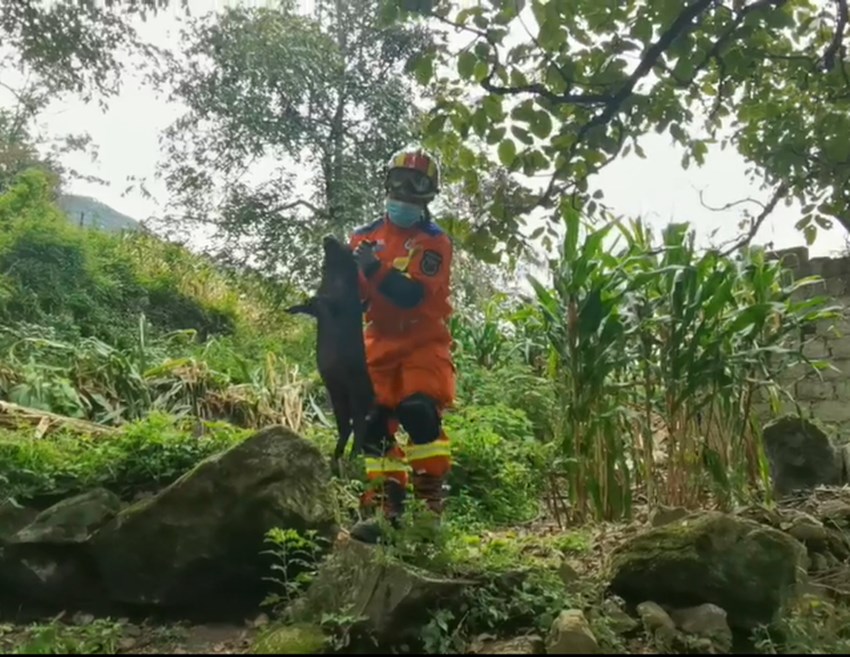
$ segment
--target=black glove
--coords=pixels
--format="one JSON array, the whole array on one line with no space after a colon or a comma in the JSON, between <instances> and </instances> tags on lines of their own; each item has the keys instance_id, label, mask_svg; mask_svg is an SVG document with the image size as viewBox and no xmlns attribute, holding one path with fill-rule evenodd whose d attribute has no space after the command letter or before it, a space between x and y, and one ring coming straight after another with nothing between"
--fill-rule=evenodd
<instances>
[{"instance_id":1,"label":"black glove","mask_svg":"<svg viewBox=\"0 0 850 657\"><path fill-rule=\"evenodd\" d=\"M354 251L354 255L360 270L368 277L372 275L379 269L380 262L374 252L375 242L361 242Z\"/></svg>"}]
</instances>

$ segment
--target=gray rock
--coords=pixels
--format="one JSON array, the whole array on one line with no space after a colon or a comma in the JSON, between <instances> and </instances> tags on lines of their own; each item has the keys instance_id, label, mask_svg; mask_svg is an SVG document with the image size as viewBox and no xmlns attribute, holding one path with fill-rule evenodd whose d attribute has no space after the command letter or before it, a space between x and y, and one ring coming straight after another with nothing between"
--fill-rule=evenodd
<instances>
[{"instance_id":1,"label":"gray rock","mask_svg":"<svg viewBox=\"0 0 850 657\"><path fill-rule=\"evenodd\" d=\"M788 533L796 539L804 543L821 543L827 540L828 535L826 529L821 522L810 515L802 512L795 514L791 522L790 526L782 528Z\"/></svg>"},{"instance_id":2,"label":"gray rock","mask_svg":"<svg viewBox=\"0 0 850 657\"><path fill-rule=\"evenodd\" d=\"M637 605L636 610L642 621L646 629L651 632L654 632L661 629L671 631L675 630L675 624L665 609L656 603L651 601L645 601Z\"/></svg>"},{"instance_id":3,"label":"gray rock","mask_svg":"<svg viewBox=\"0 0 850 657\"><path fill-rule=\"evenodd\" d=\"M785 495L797 490L809 490L821 485L838 485L842 483L844 470L843 457L831 439L817 425L792 415L786 415L771 422L763 428L763 439L776 495Z\"/></svg>"},{"instance_id":4,"label":"gray rock","mask_svg":"<svg viewBox=\"0 0 850 657\"><path fill-rule=\"evenodd\" d=\"M464 588L474 583L458 579L445 579L391 558L383 547L349 540L338 544L333 554L323 562L315 578L304 595L291 608L291 616L298 622L307 623L326 614L343 614L360 619L357 625L381 644L392 644L420 636L422 627L431 619L433 609L438 605L443 606L460 601Z\"/></svg>"},{"instance_id":5,"label":"gray rock","mask_svg":"<svg viewBox=\"0 0 850 657\"><path fill-rule=\"evenodd\" d=\"M733 636L727 620L727 615L725 611L716 605L708 603L700 605L672 611L670 615L678 628L687 634L708 639L719 652L727 653L731 650Z\"/></svg>"},{"instance_id":6,"label":"gray rock","mask_svg":"<svg viewBox=\"0 0 850 657\"><path fill-rule=\"evenodd\" d=\"M121 508L121 501L116 495L104 489L95 489L86 493L61 501L37 515L33 522L20 530L11 539L11 544L80 544L88 540L94 532L117 514Z\"/></svg>"},{"instance_id":7,"label":"gray rock","mask_svg":"<svg viewBox=\"0 0 850 657\"><path fill-rule=\"evenodd\" d=\"M650 522L653 527L657 527L672 523L682 519L690 514L690 510L680 507L672 507L660 506L651 513Z\"/></svg>"},{"instance_id":8,"label":"gray rock","mask_svg":"<svg viewBox=\"0 0 850 657\"><path fill-rule=\"evenodd\" d=\"M783 532L740 517L716 512L706 512L693 515L675 524L652 529L625 542L614 550L610 566L610 590L630 602L653 600L665 605L680 606L685 601L714 603L727 611L732 625L748 630L762 623L772 624L796 597L805 571L806 549L794 538Z\"/></svg>"},{"instance_id":9,"label":"gray rock","mask_svg":"<svg viewBox=\"0 0 850 657\"><path fill-rule=\"evenodd\" d=\"M672 652L677 636L675 624L665 609L655 602L645 601L637 605L636 609L646 632L652 637L656 647L661 653Z\"/></svg>"},{"instance_id":10,"label":"gray rock","mask_svg":"<svg viewBox=\"0 0 850 657\"><path fill-rule=\"evenodd\" d=\"M546 654L593 654L599 652L599 646L582 611L573 609L569 609L562 612L554 621L546 642Z\"/></svg>"},{"instance_id":11,"label":"gray rock","mask_svg":"<svg viewBox=\"0 0 850 657\"><path fill-rule=\"evenodd\" d=\"M829 570L830 564L826 555L822 553L815 553L810 555L810 563L811 561L810 570L813 572L821 572Z\"/></svg>"},{"instance_id":12,"label":"gray rock","mask_svg":"<svg viewBox=\"0 0 850 657\"><path fill-rule=\"evenodd\" d=\"M126 603L202 609L209 605L255 606L267 591L271 562L263 554L269 547L264 538L271 528L293 529L302 534L311 529L329 545L336 532L327 463L315 445L281 426L270 426L223 453L211 456L155 496L124 509L92 539L92 550L99 573L108 589L110 600Z\"/></svg>"},{"instance_id":13,"label":"gray rock","mask_svg":"<svg viewBox=\"0 0 850 657\"><path fill-rule=\"evenodd\" d=\"M38 514L36 510L25 507L19 504L13 498L8 498L0 503L0 544L21 529L33 521Z\"/></svg>"},{"instance_id":14,"label":"gray rock","mask_svg":"<svg viewBox=\"0 0 850 657\"><path fill-rule=\"evenodd\" d=\"M601 605L601 610L613 631L618 634L626 634L636 629L639 625L639 621L631 617L612 598L606 598Z\"/></svg>"},{"instance_id":15,"label":"gray rock","mask_svg":"<svg viewBox=\"0 0 850 657\"><path fill-rule=\"evenodd\" d=\"M96 531L120 510L120 499L104 489L97 489L62 501L38 514L31 523L20 529L8 540L0 555L0 584L20 598L52 603L78 603L99 597L101 593L89 565L86 543Z\"/></svg>"}]
</instances>

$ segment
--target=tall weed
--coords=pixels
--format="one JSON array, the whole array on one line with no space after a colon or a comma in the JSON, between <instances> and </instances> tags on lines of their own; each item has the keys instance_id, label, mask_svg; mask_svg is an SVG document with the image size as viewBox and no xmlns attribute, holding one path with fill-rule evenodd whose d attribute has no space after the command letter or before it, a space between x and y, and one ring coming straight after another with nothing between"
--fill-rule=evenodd
<instances>
[{"instance_id":1,"label":"tall weed","mask_svg":"<svg viewBox=\"0 0 850 657\"><path fill-rule=\"evenodd\" d=\"M583 235L577 214L568 214L562 254L552 265L552 283L548 286L532 278L538 305L543 314L549 347L549 374L555 385L553 431L558 448L551 470L553 486L564 477L573 516L622 517L629 515L635 483L654 501L692 506L710 500L727 505L764 490L766 467L751 403L758 389L775 387L776 373L804 360L798 338L804 326L839 316L821 297L799 301L797 291L814 279L794 281L778 262L768 261L762 251L748 249L732 260L714 252L698 253L686 223L668 226L658 247L641 224L612 223ZM604 247L604 241L616 229L627 244L618 253ZM656 438L664 437L664 468L658 468Z\"/></svg>"}]
</instances>

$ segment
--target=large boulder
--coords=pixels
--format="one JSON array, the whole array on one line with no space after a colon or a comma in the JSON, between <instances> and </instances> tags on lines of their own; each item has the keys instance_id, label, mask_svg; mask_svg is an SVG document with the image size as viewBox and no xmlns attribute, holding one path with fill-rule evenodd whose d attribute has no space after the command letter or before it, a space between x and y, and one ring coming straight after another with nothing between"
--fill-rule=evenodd
<instances>
[{"instance_id":1,"label":"large boulder","mask_svg":"<svg viewBox=\"0 0 850 657\"><path fill-rule=\"evenodd\" d=\"M786 415L767 424L763 430L763 441L768 460L775 493L781 496L800 490L809 490L820 485L840 485L845 478L843 456L826 433L814 424L796 416Z\"/></svg>"},{"instance_id":2,"label":"large boulder","mask_svg":"<svg viewBox=\"0 0 850 657\"><path fill-rule=\"evenodd\" d=\"M219 609L256 605L268 591L271 562L262 554L270 547L264 542L267 531L276 527L303 532L315 529L318 538L330 541L336 532L327 464L316 446L281 426L272 426L256 433L241 444L205 460L155 496L124 509L92 539L92 548L97 568L112 600L123 603L204 610L215 604Z\"/></svg>"},{"instance_id":3,"label":"large boulder","mask_svg":"<svg viewBox=\"0 0 850 657\"><path fill-rule=\"evenodd\" d=\"M8 498L0 503L0 544L12 536L20 529L32 522L38 514L38 511L26 507L20 504L14 498Z\"/></svg>"},{"instance_id":4,"label":"large boulder","mask_svg":"<svg viewBox=\"0 0 850 657\"><path fill-rule=\"evenodd\" d=\"M762 623L771 624L797 595L805 573L806 550L796 539L782 532L747 519L717 512L695 513L673 523L652 529L625 542L612 552L610 589L634 605L649 599L671 607L680 608L712 603L727 611L730 626L748 630Z\"/></svg>"},{"instance_id":5,"label":"large boulder","mask_svg":"<svg viewBox=\"0 0 850 657\"><path fill-rule=\"evenodd\" d=\"M359 636L367 636L384 646L415 639L421 635L421 629L432 617L431 610L436 606L459 601L463 588L474 583L457 579L445 579L396 560L381 547L348 540L338 544L336 550L322 565L316 577L302 598L296 601L291 610L293 617L300 622L309 622L327 615L344 615L358 619L354 632Z\"/></svg>"},{"instance_id":6,"label":"large boulder","mask_svg":"<svg viewBox=\"0 0 850 657\"><path fill-rule=\"evenodd\" d=\"M62 501L37 514L32 522L20 529L7 540L0 554L0 579L7 595L11 593L18 599L30 599L43 603L60 604L64 602L86 603L98 597L97 579L86 551L86 543L96 531L119 512L122 503L115 495L104 489L97 489Z\"/></svg>"}]
</instances>

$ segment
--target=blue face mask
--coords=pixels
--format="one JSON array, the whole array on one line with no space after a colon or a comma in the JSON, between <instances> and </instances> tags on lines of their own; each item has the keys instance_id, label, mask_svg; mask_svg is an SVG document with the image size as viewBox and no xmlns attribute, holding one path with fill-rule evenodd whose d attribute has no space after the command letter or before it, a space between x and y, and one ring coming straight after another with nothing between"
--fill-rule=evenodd
<instances>
[{"instance_id":1,"label":"blue face mask","mask_svg":"<svg viewBox=\"0 0 850 657\"><path fill-rule=\"evenodd\" d=\"M392 223L401 228L410 228L422 219L423 213L423 208L417 205L404 202L389 198L386 202L386 209L389 218Z\"/></svg>"}]
</instances>

